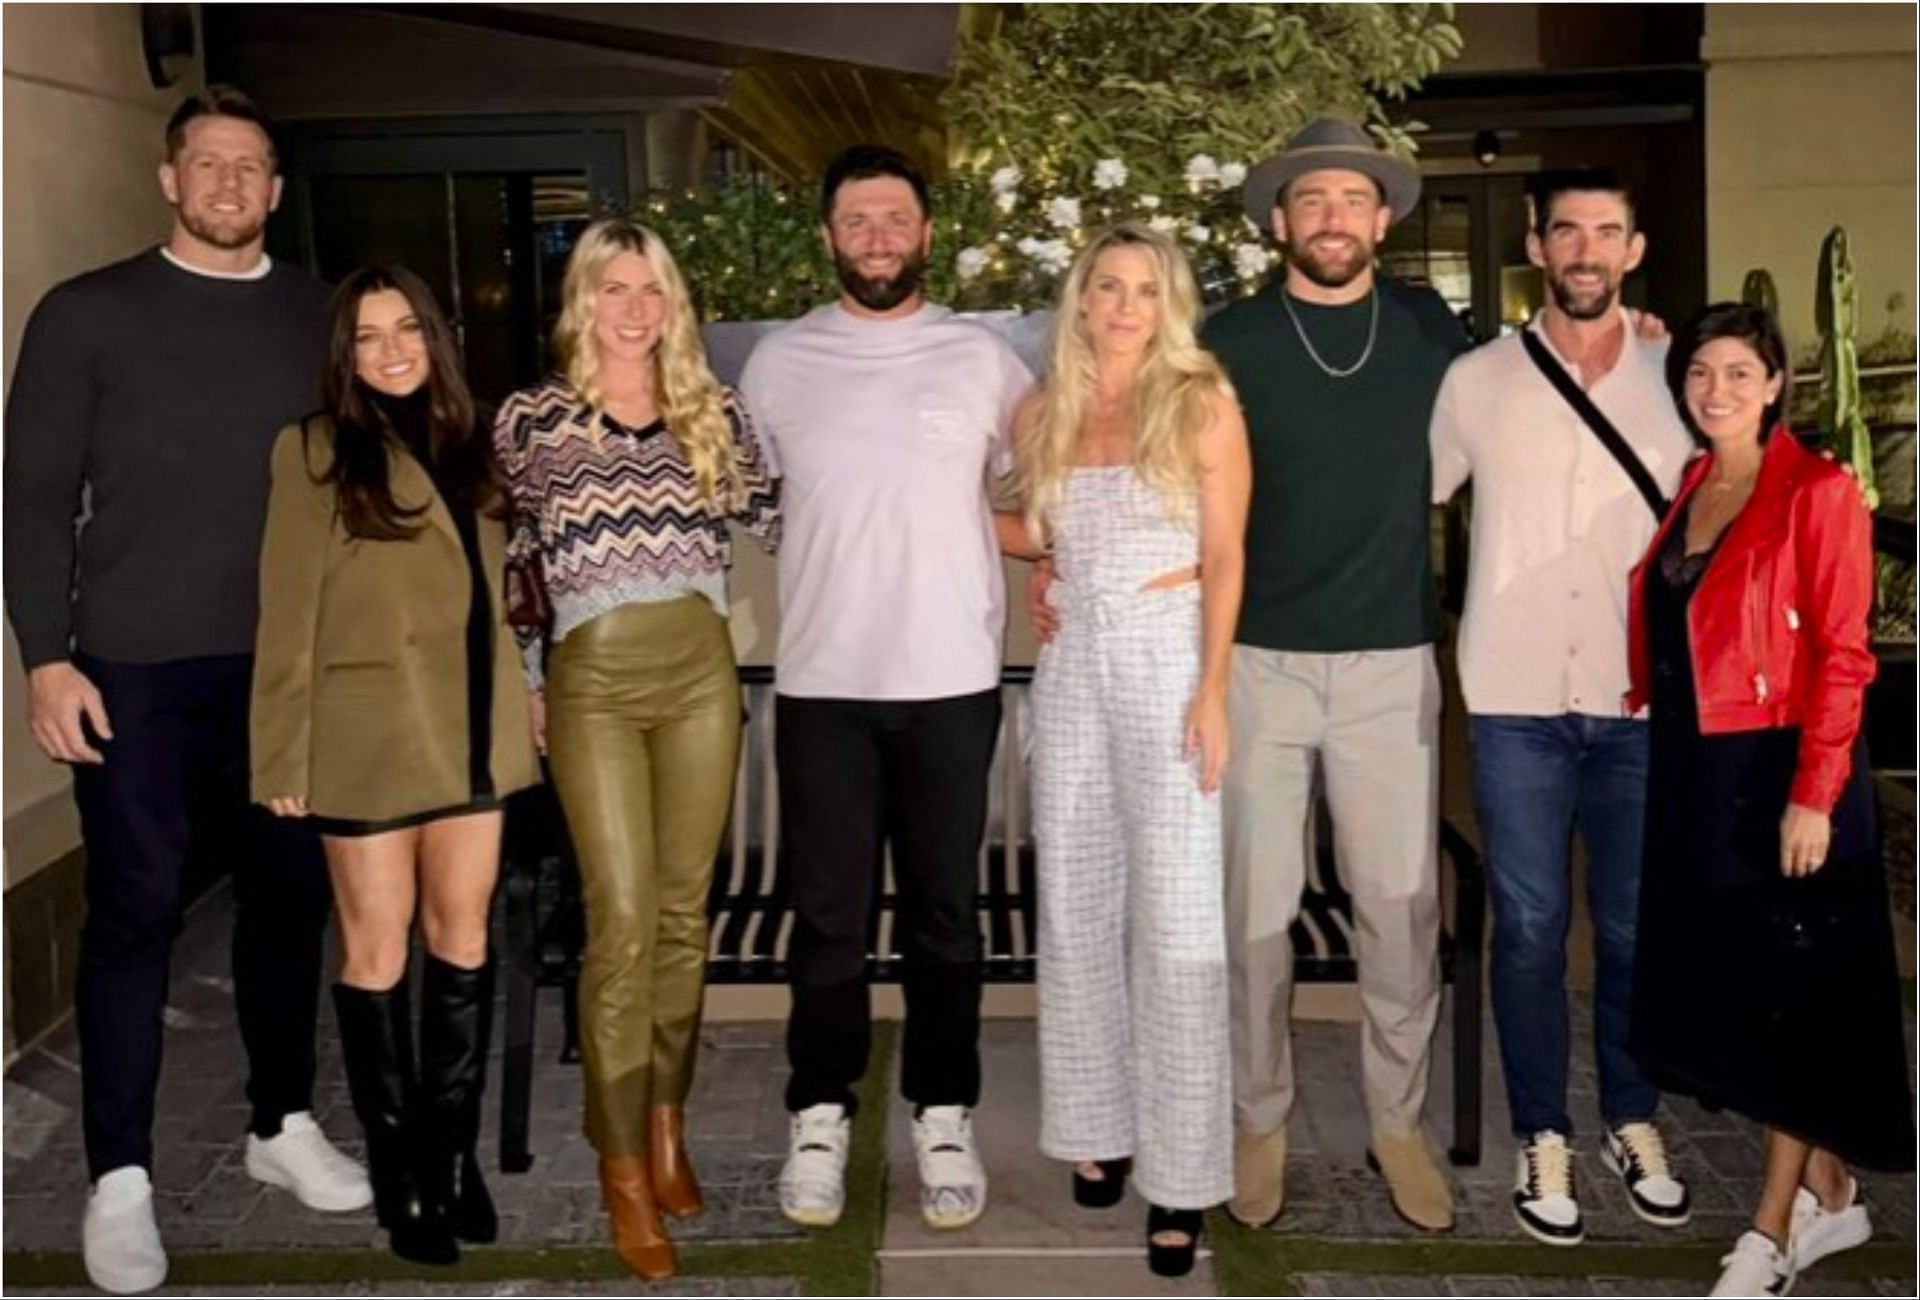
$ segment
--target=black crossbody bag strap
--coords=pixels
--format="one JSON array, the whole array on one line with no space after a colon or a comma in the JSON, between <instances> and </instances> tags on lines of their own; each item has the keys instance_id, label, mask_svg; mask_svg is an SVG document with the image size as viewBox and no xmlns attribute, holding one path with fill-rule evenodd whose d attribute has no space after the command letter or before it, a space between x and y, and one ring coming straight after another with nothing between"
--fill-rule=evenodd
<instances>
[{"instance_id":1,"label":"black crossbody bag strap","mask_svg":"<svg viewBox=\"0 0 1920 1300\"><path fill-rule=\"evenodd\" d=\"M1645 466L1620 433L1546 348L1531 329L1521 329L1520 336L1529 358L1585 423L1631 480L1658 522L1664 521L1671 505Z\"/></svg>"}]
</instances>

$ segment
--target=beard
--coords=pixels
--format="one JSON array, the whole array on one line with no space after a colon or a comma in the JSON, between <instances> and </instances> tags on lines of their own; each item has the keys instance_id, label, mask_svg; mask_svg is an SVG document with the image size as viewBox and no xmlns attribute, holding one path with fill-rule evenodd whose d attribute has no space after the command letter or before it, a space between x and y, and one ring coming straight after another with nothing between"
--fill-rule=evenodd
<instances>
[{"instance_id":1,"label":"beard","mask_svg":"<svg viewBox=\"0 0 1920 1300\"><path fill-rule=\"evenodd\" d=\"M873 278L859 273L856 260L846 257L836 248L833 255L837 276L844 291L863 307L876 312L888 311L904 303L920 289L926 269L926 259L917 249L902 256L900 270L890 278Z\"/></svg>"},{"instance_id":2,"label":"beard","mask_svg":"<svg viewBox=\"0 0 1920 1300\"><path fill-rule=\"evenodd\" d=\"M1303 245L1286 244L1284 254L1289 265L1299 270L1312 282L1324 288L1337 289L1349 284L1371 266L1374 252L1372 245L1356 237L1344 237L1335 241L1321 235ZM1330 243L1348 250L1329 255L1319 251L1318 246Z\"/></svg>"},{"instance_id":3,"label":"beard","mask_svg":"<svg viewBox=\"0 0 1920 1300\"><path fill-rule=\"evenodd\" d=\"M206 217L182 207L176 209L179 223L188 233L209 246L229 251L246 247L261 238L265 224L265 218L209 221Z\"/></svg>"},{"instance_id":4,"label":"beard","mask_svg":"<svg viewBox=\"0 0 1920 1300\"><path fill-rule=\"evenodd\" d=\"M1558 308L1571 319L1585 321L1600 319L1612 310L1620 289L1619 281L1608 273L1606 267L1585 264L1570 266L1558 273L1548 273L1544 278ZM1601 288L1584 294L1571 286L1568 277L1576 273L1598 274L1602 279Z\"/></svg>"}]
</instances>

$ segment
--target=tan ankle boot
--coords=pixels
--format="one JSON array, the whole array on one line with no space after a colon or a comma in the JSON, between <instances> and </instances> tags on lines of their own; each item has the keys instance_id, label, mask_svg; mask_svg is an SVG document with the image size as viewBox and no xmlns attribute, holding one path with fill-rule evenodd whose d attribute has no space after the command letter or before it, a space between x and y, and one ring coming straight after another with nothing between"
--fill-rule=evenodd
<instances>
[{"instance_id":1,"label":"tan ankle boot","mask_svg":"<svg viewBox=\"0 0 1920 1300\"><path fill-rule=\"evenodd\" d=\"M1409 1223L1426 1232L1445 1232L1453 1230L1455 1219L1452 1187L1423 1131L1400 1134L1374 1129L1368 1162L1385 1177L1395 1210Z\"/></svg>"},{"instance_id":2,"label":"tan ankle boot","mask_svg":"<svg viewBox=\"0 0 1920 1300\"><path fill-rule=\"evenodd\" d=\"M600 1160L600 1179L604 1200L611 1221L616 1252L633 1273L650 1283L674 1276L677 1271L676 1251L661 1222L649 1178L646 1158L635 1156Z\"/></svg>"},{"instance_id":3,"label":"tan ankle boot","mask_svg":"<svg viewBox=\"0 0 1920 1300\"><path fill-rule=\"evenodd\" d=\"M661 1210L674 1218L687 1219L700 1215L704 1209L701 1190L684 1145L684 1112L680 1107L654 1106L649 1113L648 1165L655 1200Z\"/></svg>"},{"instance_id":4,"label":"tan ankle boot","mask_svg":"<svg viewBox=\"0 0 1920 1300\"><path fill-rule=\"evenodd\" d=\"M1284 1126L1272 1133L1257 1134L1235 1131L1235 1194L1228 1204L1228 1212L1236 1220L1247 1227L1266 1227L1278 1219L1284 1207L1284 1181L1287 1146L1287 1133Z\"/></svg>"}]
</instances>

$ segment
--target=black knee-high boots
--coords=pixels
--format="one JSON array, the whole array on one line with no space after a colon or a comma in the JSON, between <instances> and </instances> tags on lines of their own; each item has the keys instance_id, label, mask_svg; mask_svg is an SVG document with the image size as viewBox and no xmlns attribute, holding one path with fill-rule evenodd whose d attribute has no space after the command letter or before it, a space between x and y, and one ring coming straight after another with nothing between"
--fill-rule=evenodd
<instances>
[{"instance_id":1,"label":"black knee-high boots","mask_svg":"<svg viewBox=\"0 0 1920 1300\"><path fill-rule=\"evenodd\" d=\"M427 955L425 962L420 1051L423 1093L426 1109L426 1141L432 1157L433 1193L456 1237L468 1242L489 1244L497 1238L497 1214L482 1175L476 1151L492 1014L493 972L491 962L469 971Z\"/></svg>"},{"instance_id":2,"label":"black knee-high boots","mask_svg":"<svg viewBox=\"0 0 1920 1300\"><path fill-rule=\"evenodd\" d=\"M418 1067L416 1071L407 979L382 992L335 984L334 993L351 1098L366 1135L377 1215L397 1256L417 1262L442 1265L459 1259L458 1240L484 1244L497 1238L497 1216L476 1155L492 1010L492 965L465 970L428 954L424 963Z\"/></svg>"},{"instance_id":3,"label":"black knee-high boots","mask_svg":"<svg viewBox=\"0 0 1920 1300\"><path fill-rule=\"evenodd\" d=\"M368 1160L379 1223L388 1231L392 1251L402 1258L426 1264L449 1264L458 1260L458 1247L438 1199L431 1193L430 1157L423 1141L421 1094L415 1063L408 982L404 976L392 989L376 991L335 984L334 995L350 1095L366 1136Z\"/></svg>"}]
</instances>

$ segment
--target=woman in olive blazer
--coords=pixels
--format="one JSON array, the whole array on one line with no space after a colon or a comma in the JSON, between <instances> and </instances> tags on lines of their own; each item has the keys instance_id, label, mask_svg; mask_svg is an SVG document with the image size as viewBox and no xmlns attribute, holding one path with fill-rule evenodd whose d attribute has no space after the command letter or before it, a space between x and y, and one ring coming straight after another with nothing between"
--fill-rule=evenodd
<instances>
[{"instance_id":1,"label":"woman in olive blazer","mask_svg":"<svg viewBox=\"0 0 1920 1300\"><path fill-rule=\"evenodd\" d=\"M352 1102L365 1129L377 1210L397 1255L425 1263L453 1263L460 1241L493 1241L498 1223L475 1156L492 995L486 924L499 864L503 797L538 779L527 696L503 603L505 494L462 376L451 330L423 282L399 267L353 272L335 293L323 413L283 432L274 450L272 490L263 544L251 740L253 796L279 815L317 819L339 908L345 962L334 993ZM426 949L417 1068L407 976L410 933L417 913Z\"/></svg>"},{"instance_id":2,"label":"woman in olive blazer","mask_svg":"<svg viewBox=\"0 0 1920 1300\"><path fill-rule=\"evenodd\" d=\"M468 681L458 668L466 653L468 569L456 523L421 462L396 447L389 457L393 497L425 505L421 536L402 543L355 538L344 530L326 474L334 459L334 423L323 415L283 431L273 453L274 495L261 567L261 618L252 716L253 790L257 802L289 794L303 797L324 830L330 821L384 824L466 804L471 798ZM503 613L504 525L482 516L477 527L493 620L490 772L499 795L533 784L539 778L519 651Z\"/></svg>"}]
</instances>

